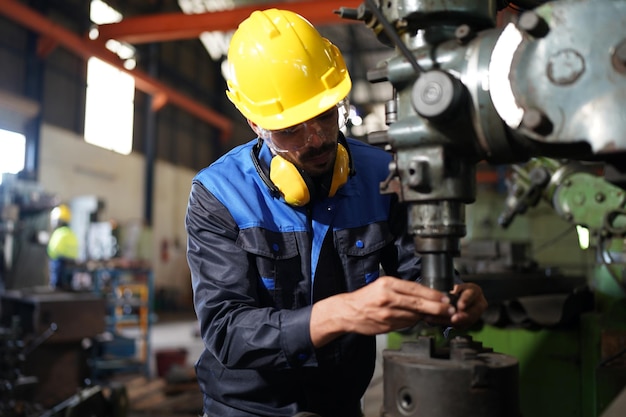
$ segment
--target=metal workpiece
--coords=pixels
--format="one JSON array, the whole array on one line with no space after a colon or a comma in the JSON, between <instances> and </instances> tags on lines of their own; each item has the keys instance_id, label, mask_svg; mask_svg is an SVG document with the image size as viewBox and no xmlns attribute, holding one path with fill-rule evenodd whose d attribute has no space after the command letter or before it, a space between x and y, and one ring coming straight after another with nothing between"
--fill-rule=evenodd
<instances>
[{"instance_id":1,"label":"metal workpiece","mask_svg":"<svg viewBox=\"0 0 626 417\"><path fill-rule=\"evenodd\" d=\"M384 400L381 417L520 417L518 389L518 361L511 356L495 353L466 336L453 338L447 347L436 348L433 339L428 337L419 337L416 341L404 342L399 350L385 350L383 354Z\"/></svg>"}]
</instances>

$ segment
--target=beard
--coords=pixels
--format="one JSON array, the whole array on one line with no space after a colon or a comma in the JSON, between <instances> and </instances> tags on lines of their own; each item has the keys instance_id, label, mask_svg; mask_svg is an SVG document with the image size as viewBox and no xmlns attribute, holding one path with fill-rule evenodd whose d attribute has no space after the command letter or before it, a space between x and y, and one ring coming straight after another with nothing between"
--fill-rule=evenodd
<instances>
[{"instance_id":1,"label":"beard","mask_svg":"<svg viewBox=\"0 0 626 417\"><path fill-rule=\"evenodd\" d=\"M337 142L329 142L318 148L312 148L305 152L300 154L299 159L301 163L305 164L310 161L318 157L333 151L337 148Z\"/></svg>"}]
</instances>

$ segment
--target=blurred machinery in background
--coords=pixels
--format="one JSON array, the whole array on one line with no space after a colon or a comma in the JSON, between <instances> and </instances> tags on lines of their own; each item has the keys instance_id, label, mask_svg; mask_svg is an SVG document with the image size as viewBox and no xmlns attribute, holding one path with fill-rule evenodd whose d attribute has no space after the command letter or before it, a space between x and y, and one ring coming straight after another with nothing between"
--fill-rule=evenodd
<instances>
[{"instance_id":1,"label":"blurred machinery in background","mask_svg":"<svg viewBox=\"0 0 626 417\"><path fill-rule=\"evenodd\" d=\"M508 305L508 315L523 325L538 317L538 332L509 331L506 342L502 337L505 333L492 328L483 332L482 339L493 341L492 345L505 343L519 355L524 355L523 346L533 354L526 353L536 368L541 366L563 375L561 388L552 398L560 403L558 409L569 415L596 415L621 399L621 408L607 411L607 416L624 414L626 377L626 251L624 247L626 232L626 195L620 179L613 177L612 183L605 178L597 163L536 157L521 165L514 165L509 184L509 193L498 221L507 228L517 216L525 213L543 201L561 218L577 228L580 247L588 251L590 260L585 278L586 287L579 286L569 292L551 296L544 294L521 298ZM542 404L548 400L531 387L531 378L527 378L525 385L528 397L542 398ZM559 358L548 358L546 343L563 356ZM576 409L572 404L570 392L582 393ZM538 369L528 369L527 374L539 377ZM534 415L554 415L556 407L547 414L539 412ZM543 380L554 383L556 378L552 375Z\"/></svg>"},{"instance_id":2,"label":"blurred machinery in background","mask_svg":"<svg viewBox=\"0 0 626 417\"><path fill-rule=\"evenodd\" d=\"M589 285L598 292L620 298L626 294L626 278L623 266L626 262L624 239L626 235L626 191L616 182L608 182L597 169L597 165L586 165L578 161L552 159L544 157L536 157L522 165L514 165L504 209L499 219L500 224L504 227L508 227L517 215L523 214L543 201L549 205L559 217L578 227L579 238L581 246L594 249L593 265L589 275Z\"/></svg>"},{"instance_id":3,"label":"blurred machinery in background","mask_svg":"<svg viewBox=\"0 0 626 417\"><path fill-rule=\"evenodd\" d=\"M72 198L69 204L73 214L71 224L72 229L79 238L80 245L78 258L80 262L95 261L106 261L116 256L118 252L118 241L115 235L115 227L117 226L110 221L103 221L101 218L101 213L106 203L94 195L84 195Z\"/></svg>"},{"instance_id":4,"label":"blurred machinery in background","mask_svg":"<svg viewBox=\"0 0 626 417\"><path fill-rule=\"evenodd\" d=\"M0 292L4 289L11 289L46 285L48 280L46 245L50 229L49 218L50 212L58 202L55 196L45 192L40 185L33 181L20 179L17 175L9 174L4 174L0 189L0 247L2 255L0 257Z\"/></svg>"},{"instance_id":5,"label":"blurred machinery in background","mask_svg":"<svg viewBox=\"0 0 626 417\"><path fill-rule=\"evenodd\" d=\"M25 375L23 371L23 364L28 353L27 348L21 338L21 332L19 328L19 323L15 322L8 326L0 328L0 415L8 417L38 415L44 410L42 406L33 401L33 394L38 381L35 376Z\"/></svg>"},{"instance_id":6,"label":"blurred machinery in background","mask_svg":"<svg viewBox=\"0 0 626 417\"><path fill-rule=\"evenodd\" d=\"M0 415L10 417L65 417L90 415L96 417L122 417L126 414L125 391L120 387L110 387L94 384L92 362L97 338L105 332L106 298L88 286L79 291L49 287L47 244L51 233L50 213L60 203L56 197L44 191L33 181L22 180L18 176L5 174L0 187L0 333ZM77 220L84 219L87 223L84 228L87 236L88 225L93 218L78 202ZM110 230L108 235L95 240L110 242Z\"/></svg>"},{"instance_id":7,"label":"blurred machinery in background","mask_svg":"<svg viewBox=\"0 0 626 417\"><path fill-rule=\"evenodd\" d=\"M496 164L515 164L541 157L600 162L604 168L602 193L597 193L598 182L590 181L571 194L570 206L557 206L568 219L592 228L598 222L602 224L596 243L601 244L597 266L623 285L624 277L622 265L624 231L621 222L624 190L617 180L624 176L626 149L626 121L623 110L626 88L626 0L507 1L503 0L397 0L381 1L367 0L357 9L342 8L336 12L342 17L363 21L383 43L395 48L395 54L367 74L371 82L390 82L393 96L386 106L388 130L369 134L368 142L386 147L394 156L388 179L381 186L381 192L396 193L407 206L409 227L422 260L424 284L446 292L453 288L454 258L460 256L460 240L466 233L464 206L476 200L476 164L481 161ZM440 384L434 391L441 405L452 401L475 405L474 397L486 390L480 381L497 381L498 363L486 353L472 352L456 373L449 371L455 358L450 354L434 358L429 352L387 353L385 359L385 384L399 387L385 392L383 416L517 416L521 413L514 395L503 395L501 387L489 387L483 401L492 402L487 409L418 406L419 391ZM578 330L575 346L579 348L591 331L597 332L587 342L589 349L572 357L580 366L576 378L588 384L577 391L547 393L559 406L561 397L583 394L587 403L572 410L544 407L545 415L597 416L624 386L623 356L626 331L617 324L623 321L624 292L613 292L616 303L596 303L588 330ZM450 383L469 369L473 374L464 390L449 391ZM421 374L433 367L448 371L445 378L422 381ZM528 201L523 192L509 200L510 213L517 212ZM500 21L498 12L507 9L519 11ZM600 381L601 368L611 368L611 377ZM586 225L585 211L597 221ZM540 398L525 398L530 402L546 405ZM599 350L610 345L613 356ZM589 271L593 283L600 271ZM560 369L545 369L546 374L558 373ZM564 190L574 181L563 180ZM404 381L401 388L394 384L397 379Z\"/></svg>"},{"instance_id":8,"label":"blurred machinery in background","mask_svg":"<svg viewBox=\"0 0 626 417\"><path fill-rule=\"evenodd\" d=\"M28 341L23 338L24 333L20 326L19 319L15 319L8 327L0 327L0 415L4 417L122 417L126 415L127 400L125 390L118 386L106 389L101 386L96 385L80 389L73 389L72 385L67 386L71 391L68 397L50 407L46 407L37 397L38 388L40 381L38 377L30 374L25 370L30 355L34 352L50 337L57 331L56 326L52 325L36 338ZM57 384L65 385L68 380L56 380ZM47 366L39 362L38 366Z\"/></svg>"}]
</instances>

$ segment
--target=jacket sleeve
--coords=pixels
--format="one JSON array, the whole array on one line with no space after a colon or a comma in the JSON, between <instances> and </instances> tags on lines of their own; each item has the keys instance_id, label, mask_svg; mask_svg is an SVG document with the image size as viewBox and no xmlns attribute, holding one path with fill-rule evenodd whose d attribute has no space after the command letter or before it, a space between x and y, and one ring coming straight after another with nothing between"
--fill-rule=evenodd
<instances>
[{"instance_id":1,"label":"jacket sleeve","mask_svg":"<svg viewBox=\"0 0 626 417\"><path fill-rule=\"evenodd\" d=\"M237 245L238 228L228 210L200 183L194 182L191 189L186 216L187 242L187 257L191 273L194 304L206 350L214 356L227 368L279 369L300 366L314 355L309 329L311 307L294 310L278 310L263 303L259 277L250 255Z\"/></svg>"}]
</instances>

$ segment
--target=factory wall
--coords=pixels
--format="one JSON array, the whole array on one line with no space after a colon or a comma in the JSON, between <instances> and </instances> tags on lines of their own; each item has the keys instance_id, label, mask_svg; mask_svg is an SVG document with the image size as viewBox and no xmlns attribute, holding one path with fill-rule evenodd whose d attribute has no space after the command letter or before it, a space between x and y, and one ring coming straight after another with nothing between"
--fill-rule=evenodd
<instances>
[{"instance_id":1,"label":"factory wall","mask_svg":"<svg viewBox=\"0 0 626 417\"><path fill-rule=\"evenodd\" d=\"M189 169L175 166L169 163L157 160L155 164L154 185L154 223L148 229L141 224L144 210L144 195L145 165L143 156L135 153L125 156L88 144L80 137L69 131L49 125L44 125L41 134L41 149L39 181L45 191L55 194L63 201L69 201L73 198L86 195L95 196L105 204L99 215L98 221L114 220L122 229L141 226L144 239L137 243L137 257L147 257L153 267L156 289L163 289L176 294L182 303L190 301L190 290L189 271L185 260L186 237L184 219L190 185L195 172Z\"/></svg>"}]
</instances>

